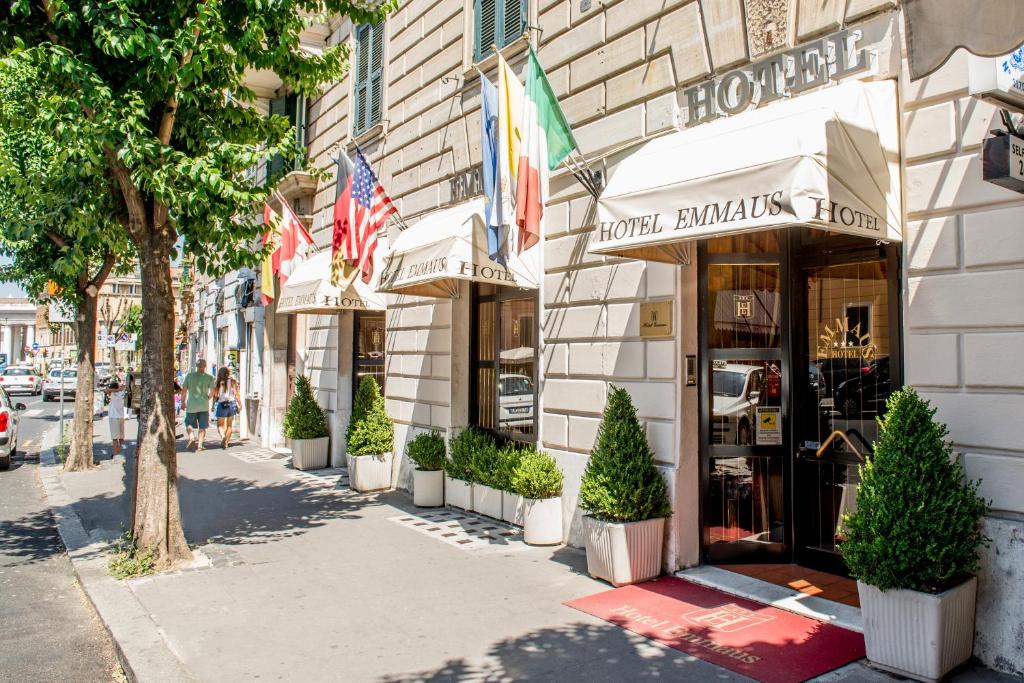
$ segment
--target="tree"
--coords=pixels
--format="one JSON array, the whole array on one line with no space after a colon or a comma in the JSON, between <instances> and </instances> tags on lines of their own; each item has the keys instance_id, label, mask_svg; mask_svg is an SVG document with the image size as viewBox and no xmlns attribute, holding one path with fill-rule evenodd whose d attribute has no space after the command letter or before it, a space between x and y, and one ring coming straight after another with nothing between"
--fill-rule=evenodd
<instances>
[{"instance_id":1,"label":"tree","mask_svg":"<svg viewBox=\"0 0 1024 683\"><path fill-rule=\"evenodd\" d=\"M70 451L64 467L70 471L84 470L93 467L93 400L98 292L121 254L127 250L127 241L112 219L109 181L100 169L74 162L74 150L63 150L29 104L35 98L49 94L39 86L39 71L30 64L17 62L0 65L0 243L0 247L14 259L12 265L4 269L3 278L21 283L29 294L37 299L54 284L57 289L52 295L63 308L73 311L79 340L77 356L77 385Z\"/></svg>"},{"instance_id":2,"label":"tree","mask_svg":"<svg viewBox=\"0 0 1024 683\"><path fill-rule=\"evenodd\" d=\"M0 45L9 60L33 65L44 73L49 88L60 95L34 102L59 140L110 174L118 224L137 250L141 274L143 317L140 433L134 538L138 548L154 552L158 568L191 557L181 527L173 421L174 307L170 265L178 236L184 237L184 248L208 274L257 263L262 255L237 246L255 241L263 230L255 214L272 189L245 172L267 155L280 154L292 161L299 156L291 126L284 116L263 117L253 105L256 96L244 83L246 71L271 70L292 90L312 96L321 84L341 79L349 59L344 42L313 55L302 48L299 37L307 24L326 15L343 15L358 23L381 21L392 3L331 0L166 0L13 0L0 24Z\"/></svg>"}]
</instances>

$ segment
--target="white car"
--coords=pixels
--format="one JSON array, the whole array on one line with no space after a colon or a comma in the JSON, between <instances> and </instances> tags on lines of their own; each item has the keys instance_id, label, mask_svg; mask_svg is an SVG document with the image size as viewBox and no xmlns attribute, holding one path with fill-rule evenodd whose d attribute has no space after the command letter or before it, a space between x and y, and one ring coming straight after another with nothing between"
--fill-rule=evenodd
<instances>
[{"instance_id":1,"label":"white car","mask_svg":"<svg viewBox=\"0 0 1024 683\"><path fill-rule=\"evenodd\" d=\"M25 403L12 404L6 391L0 387L0 471L9 469L12 458L17 452L18 412L26 408Z\"/></svg>"},{"instance_id":2,"label":"white car","mask_svg":"<svg viewBox=\"0 0 1024 683\"><path fill-rule=\"evenodd\" d=\"M9 394L20 393L26 393L32 395L38 395L42 390L43 381L34 368L24 366L13 366L5 369L0 375L0 384Z\"/></svg>"},{"instance_id":3,"label":"white car","mask_svg":"<svg viewBox=\"0 0 1024 683\"><path fill-rule=\"evenodd\" d=\"M499 377L499 429L503 430L515 427L532 427L534 420L534 395L532 379L526 375L520 374L502 373Z\"/></svg>"},{"instance_id":4,"label":"white car","mask_svg":"<svg viewBox=\"0 0 1024 683\"><path fill-rule=\"evenodd\" d=\"M713 367L712 393L713 391L712 442L721 445L753 445L753 435L756 413L756 409L759 404L764 383L764 368L760 366L716 362Z\"/></svg>"},{"instance_id":5,"label":"white car","mask_svg":"<svg viewBox=\"0 0 1024 683\"><path fill-rule=\"evenodd\" d=\"M63 393L65 398L73 398L77 390L77 370L71 369L58 369L56 370L51 370L44 382L42 392L44 401L59 400L61 396L61 389L63 384Z\"/></svg>"}]
</instances>

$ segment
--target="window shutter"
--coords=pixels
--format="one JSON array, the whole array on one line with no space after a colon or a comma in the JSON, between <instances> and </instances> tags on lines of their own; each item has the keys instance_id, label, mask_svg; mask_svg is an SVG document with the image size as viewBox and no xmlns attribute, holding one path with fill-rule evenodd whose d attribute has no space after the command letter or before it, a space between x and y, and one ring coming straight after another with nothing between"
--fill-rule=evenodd
<instances>
[{"instance_id":1,"label":"window shutter","mask_svg":"<svg viewBox=\"0 0 1024 683\"><path fill-rule=\"evenodd\" d=\"M476 53L475 60L480 61L490 50L492 44L498 41L497 29L498 9L497 5L500 0L476 0Z\"/></svg>"},{"instance_id":2,"label":"window shutter","mask_svg":"<svg viewBox=\"0 0 1024 683\"><path fill-rule=\"evenodd\" d=\"M288 116L287 96L282 96L270 100L269 107L269 114L272 116ZM276 154L267 161L267 178L270 179L279 175L283 169L284 163L283 156Z\"/></svg>"},{"instance_id":3,"label":"window shutter","mask_svg":"<svg viewBox=\"0 0 1024 683\"><path fill-rule=\"evenodd\" d=\"M502 0L503 8L503 40L499 43L503 47L513 42L521 36L525 30L525 0Z\"/></svg>"},{"instance_id":4,"label":"window shutter","mask_svg":"<svg viewBox=\"0 0 1024 683\"><path fill-rule=\"evenodd\" d=\"M369 59L371 32L371 25L362 25L356 31L356 52L354 81L353 126L353 133L357 135L367 128L366 112L367 112Z\"/></svg>"},{"instance_id":5,"label":"window shutter","mask_svg":"<svg viewBox=\"0 0 1024 683\"><path fill-rule=\"evenodd\" d=\"M368 87L368 116L367 127L380 123L382 116L382 87L383 65L383 39L384 35L383 24L376 24L371 27L370 35L371 39L370 43L368 72L369 78Z\"/></svg>"}]
</instances>

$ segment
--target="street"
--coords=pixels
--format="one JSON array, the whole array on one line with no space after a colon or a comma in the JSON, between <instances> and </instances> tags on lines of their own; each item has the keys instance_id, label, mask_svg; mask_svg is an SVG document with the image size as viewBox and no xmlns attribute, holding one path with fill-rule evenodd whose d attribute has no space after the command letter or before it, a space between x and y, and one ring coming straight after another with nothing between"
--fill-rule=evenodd
<instances>
[{"instance_id":1,"label":"street","mask_svg":"<svg viewBox=\"0 0 1024 683\"><path fill-rule=\"evenodd\" d=\"M60 407L58 403L43 403L39 397L12 396L12 402L27 404L19 426L18 453L8 471L0 472L0 644L0 679L28 681L115 681L124 680L115 658L112 644L77 582L44 497L38 478L39 451L48 433L50 444L55 438ZM73 407L70 401L65 404L66 418L70 418Z\"/></svg>"}]
</instances>

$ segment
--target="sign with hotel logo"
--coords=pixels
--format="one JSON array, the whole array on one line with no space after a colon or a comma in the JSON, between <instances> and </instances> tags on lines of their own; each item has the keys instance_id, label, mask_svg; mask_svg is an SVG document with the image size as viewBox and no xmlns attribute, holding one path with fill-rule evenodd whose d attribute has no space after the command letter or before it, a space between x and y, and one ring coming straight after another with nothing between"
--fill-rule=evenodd
<instances>
[{"instance_id":1,"label":"sign with hotel logo","mask_svg":"<svg viewBox=\"0 0 1024 683\"><path fill-rule=\"evenodd\" d=\"M644 338L669 337L673 335L672 314L672 302L667 301L663 302L640 303L640 336Z\"/></svg>"}]
</instances>

